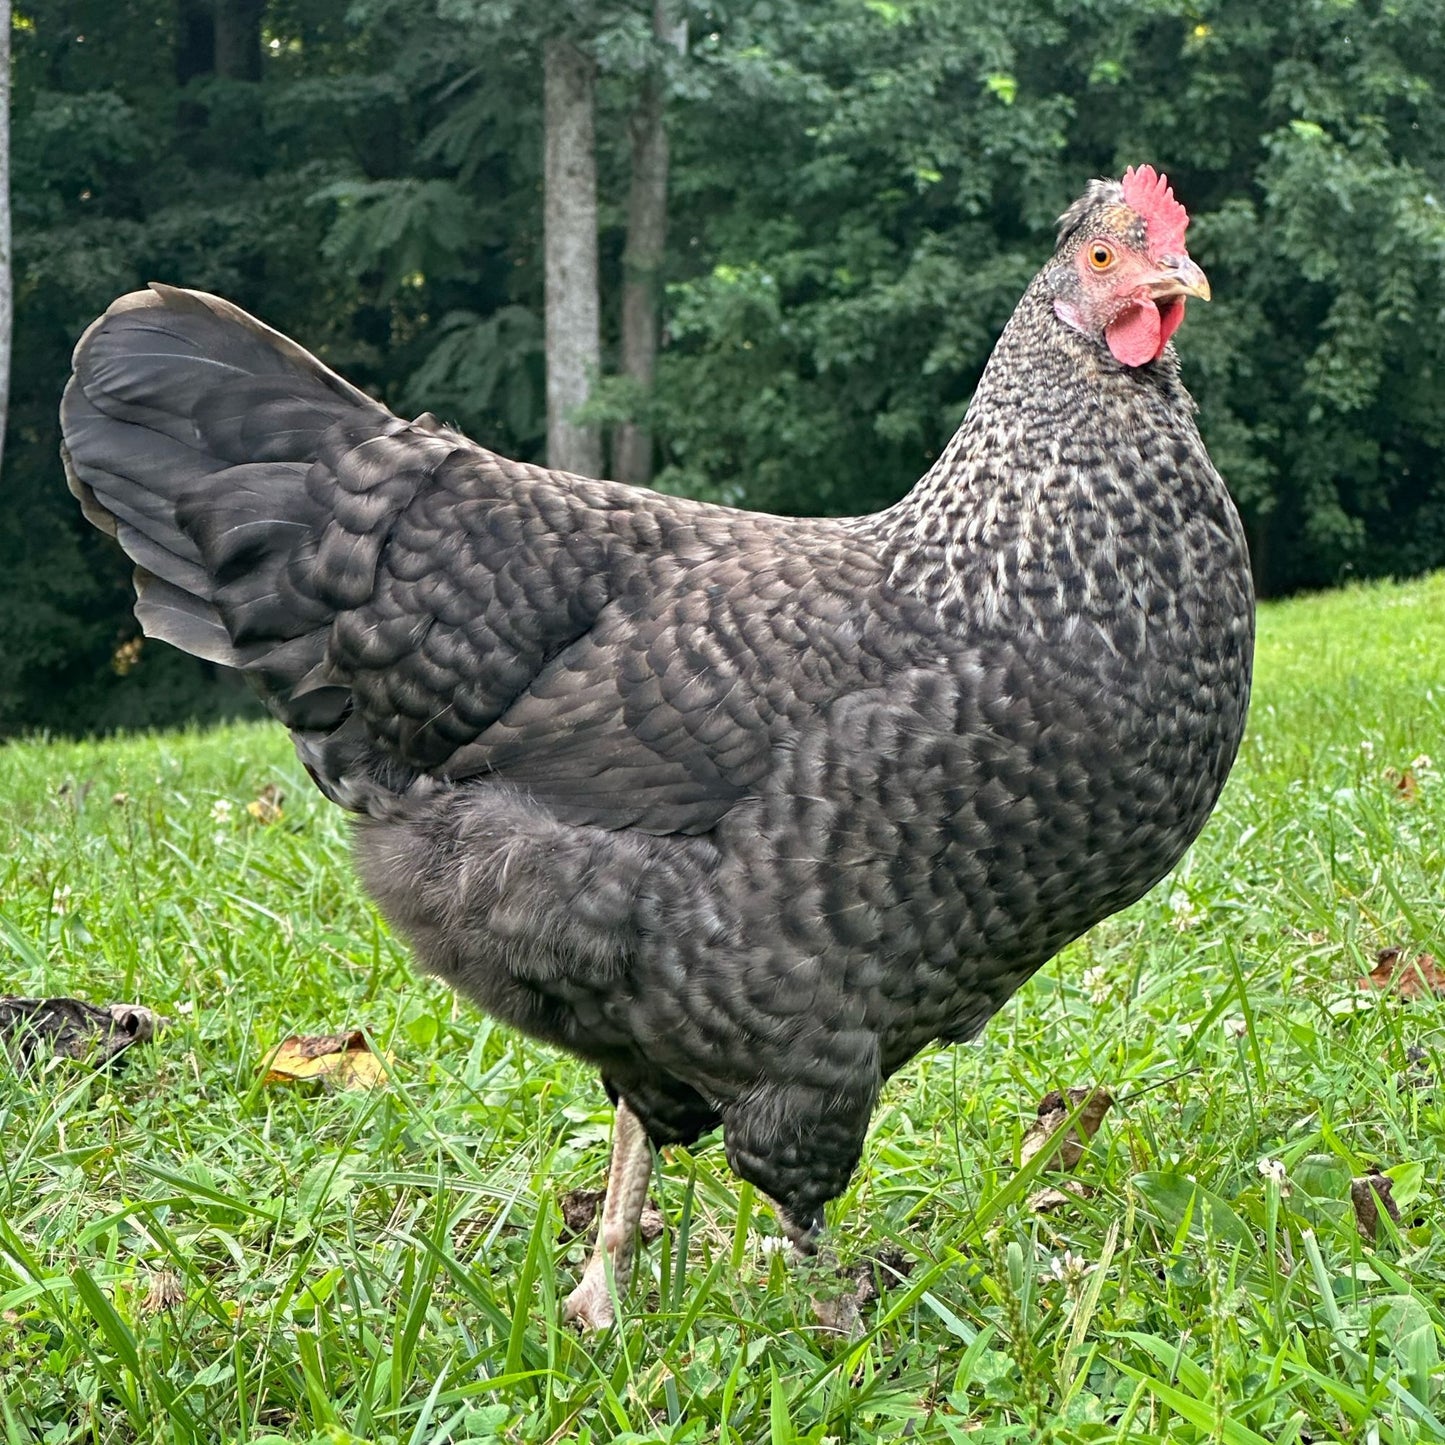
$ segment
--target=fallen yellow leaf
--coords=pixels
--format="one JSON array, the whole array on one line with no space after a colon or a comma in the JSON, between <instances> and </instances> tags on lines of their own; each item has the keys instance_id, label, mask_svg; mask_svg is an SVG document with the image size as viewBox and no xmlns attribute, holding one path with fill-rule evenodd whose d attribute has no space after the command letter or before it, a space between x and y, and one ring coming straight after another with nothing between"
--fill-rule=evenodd
<instances>
[{"instance_id":1,"label":"fallen yellow leaf","mask_svg":"<svg viewBox=\"0 0 1445 1445\"><path fill-rule=\"evenodd\" d=\"M281 821L284 816L283 806L284 794L275 783L264 785L256 799L247 804L247 812L256 822L267 825Z\"/></svg>"},{"instance_id":2,"label":"fallen yellow leaf","mask_svg":"<svg viewBox=\"0 0 1445 1445\"><path fill-rule=\"evenodd\" d=\"M389 1082L385 1062L369 1047L361 1029L346 1034L288 1037L266 1057L264 1083L271 1084L320 1083L333 1088L368 1089Z\"/></svg>"}]
</instances>

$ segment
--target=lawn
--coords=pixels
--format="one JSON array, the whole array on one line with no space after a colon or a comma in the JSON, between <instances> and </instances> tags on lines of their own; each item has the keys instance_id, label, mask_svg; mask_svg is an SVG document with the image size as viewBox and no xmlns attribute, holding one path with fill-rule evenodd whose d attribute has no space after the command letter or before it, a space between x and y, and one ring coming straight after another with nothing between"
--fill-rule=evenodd
<instances>
[{"instance_id":1,"label":"lawn","mask_svg":"<svg viewBox=\"0 0 1445 1445\"><path fill-rule=\"evenodd\" d=\"M145 1002L172 1022L109 1072L63 1060L20 1074L0 1062L0 1441L659 1441L1280 1442L1445 1440L1445 1228L1440 1224L1445 1003L1360 986L1383 948L1434 952L1441 943L1445 824L1445 577L1276 604L1262 611L1255 709L1241 760L1218 813L1183 866L1146 899L1070 948L1015 998L975 1045L927 1053L887 1088L860 1171L830 1220L830 1254L800 1267L766 1245L772 1216L731 1178L715 1143L665 1160L654 1191L667 1231L644 1251L623 1329L585 1340L559 1324L559 1305L586 1253L562 1222L562 1197L604 1176L610 1110L587 1070L492 1025L409 967L350 876L344 819L311 789L278 728L251 727L75 744L36 741L0 748L0 991ZM1021 1146L1043 1094L1102 1084L1116 1101L1072 1177L1087 1188L1046 1213L1030 1207L1044 1155L1020 1171ZM388 1087L331 1091L264 1081L267 1052L287 1036L359 1028L387 1055ZM1401 1216L1362 1236L1350 1187L1384 1170ZM283 817L262 823L247 809L269 783L284 791Z\"/></svg>"}]
</instances>

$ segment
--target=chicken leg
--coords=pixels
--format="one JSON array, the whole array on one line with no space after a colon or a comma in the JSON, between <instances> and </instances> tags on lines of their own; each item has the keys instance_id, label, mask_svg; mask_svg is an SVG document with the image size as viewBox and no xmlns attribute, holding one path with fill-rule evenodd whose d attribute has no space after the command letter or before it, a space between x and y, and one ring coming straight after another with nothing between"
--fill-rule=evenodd
<instances>
[{"instance_id":1,"label":"chicken leg","mask_svg":"<svg viewBox=\"0 0 1445 1445\"><path fill-rule=\"evenodd\" d=\"M616 1106L614 1137L607 1189L595 1246L582 1278L565 1302L564 1317L588 1333L612 1326L615 1319L613 1296L608 1284L608 1263L618 1300L625 1294L631 1273L640 1221L653 1169L652 1147L641 1122L621 1097Z\"/></svg>"}]
</instances>

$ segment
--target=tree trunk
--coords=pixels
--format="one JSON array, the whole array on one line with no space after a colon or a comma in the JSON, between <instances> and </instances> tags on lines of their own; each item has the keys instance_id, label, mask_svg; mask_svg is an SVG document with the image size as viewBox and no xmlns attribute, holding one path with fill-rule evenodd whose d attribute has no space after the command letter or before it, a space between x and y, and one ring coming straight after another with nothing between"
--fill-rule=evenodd
<instances>
[{"instance_id":1,"label":"tree trunk","mask_svg":"<svg viewBox=\"0 0 1445 1445\"><path fill-rule=\"evenodd\" d=\"M10 0L0 0L0 478L3 478L4 441L8 414L14 291L10 201L10 146L9 123L11 96L10 38L12 21Z\"/></svg>"},{"instance_id":2,"label":"tree trunk","mask_svg":"<svg viewBox=\"0 0 1445 1445\"><path fill-rule=\"evenodd\" d=\"M225 78L246 81L260 81L262 72L261 23L265 0L215 0L215 68L218 75Z\"/></svg>"},{"instance_id":3,"label":"tree trunk","mask_svg":"<svg viewBox=\"0 0 1445 1445\"><path fill-rule=\"evenodd\" d=\"M627 232L622 260L621 373L636 383L637 396L645 407L652 389L658 343L661 273L665 250L669 153L664 113L666 79L655 65L644 77L638 104L630 119L631 175L627 207ZM651 426L645 420L622 423L614 436L614 476L643 486L652 479L653 443ZM683 54L687 38L686 21L672 22L666 0L654 0L653 27L655 38Z\"/></svg>"},{"instance_id":4,"label":"tree trunk","mask_svg":"<svg viewBox=\"0 0 1445 1445\"><path fill-rule=\"evenodd\" d=\"M214 73L215 59L214 12L210 0L178 0L176 11L176 31L175 74L177 83L182 86L194 77Z\"/></svg>"},{"instance_id":5,"label":"tree trunk","mask_svg":"<svg viewBox=\"0 0 1445 1445\"><path fill-rule=\"evenodd\" d=\"M594 63L568 40L552 39L544 47L545 113L544 180L545 322L547 389L547 453L549 466L594 476L602 472L601 428L572 422L572 414L585 403L600 363L596 170L594 123Z\"/></svg>"},{"instance_id":6,"label":"tree trunk","mask_svg":"<svg viewBox=\"0 0 1445 1445\"><path fill-rule=\"evenodd\" d=\"M175 42L175 78L182 92L177 104L177 125L182 132L195 133L204 127L207 117L207 109L185 93L184 88L193 79L215 74L215 26L212 0L177 0Z\"/></svg>"}]
</instances>

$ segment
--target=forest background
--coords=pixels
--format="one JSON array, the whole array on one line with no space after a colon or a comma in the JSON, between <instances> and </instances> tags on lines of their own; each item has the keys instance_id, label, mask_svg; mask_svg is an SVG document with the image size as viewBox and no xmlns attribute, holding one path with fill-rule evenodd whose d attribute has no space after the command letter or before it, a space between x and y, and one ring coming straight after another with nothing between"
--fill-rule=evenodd
<instances>
[{"instance_id":1,"label":"forest background","mask_svg":"<svg viewBox=\"0 0 1445 1445\"><path fill-rule=\"evenodd\" d=\"M493 448L739 505L786 512L858 513L891 503L925 470L958 423L996 334L1052 244L1053 220L1089 178L1147 161L1166 171L1194 217L1189 247L1211 277L1216 301L1192 308L1180 347L1207 441L1244 514L1260 589L1266 595L1445 566L1445 48L1436 0L822 0L555 0L17 0L9 9L11 254L0 235L0 329L15 314L0 506L0 732L127 728L235 711L243 698L203 665L137 641L126 564L86 523L62 482L56 410L74 340L114 296L155 279L219 292L289 333L403 413L431 410Z\"/></svg>"}]
</instances>

